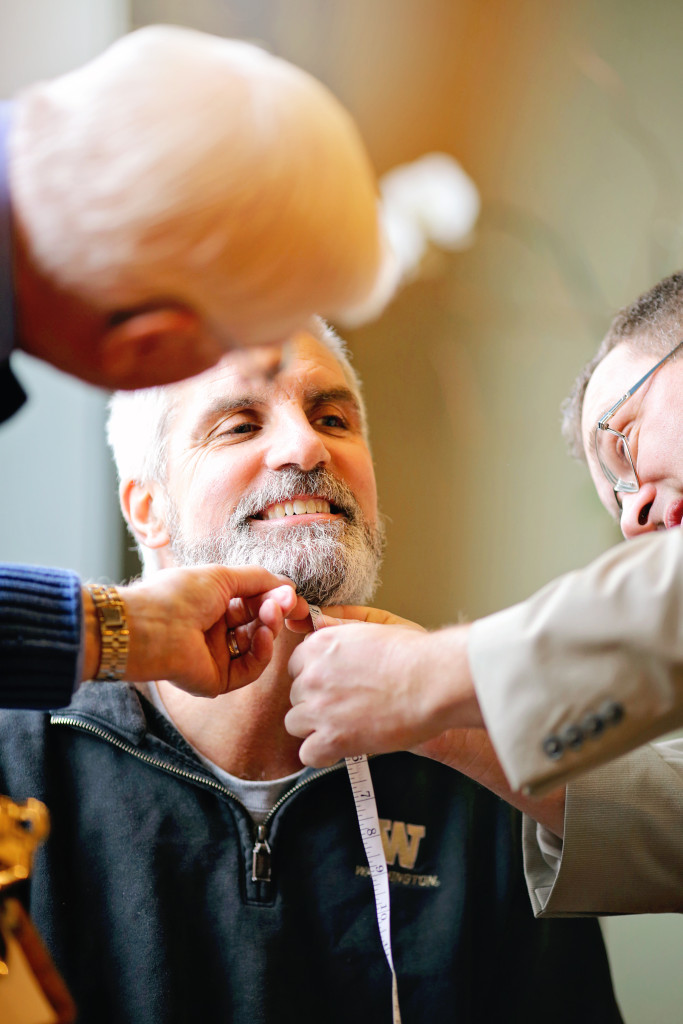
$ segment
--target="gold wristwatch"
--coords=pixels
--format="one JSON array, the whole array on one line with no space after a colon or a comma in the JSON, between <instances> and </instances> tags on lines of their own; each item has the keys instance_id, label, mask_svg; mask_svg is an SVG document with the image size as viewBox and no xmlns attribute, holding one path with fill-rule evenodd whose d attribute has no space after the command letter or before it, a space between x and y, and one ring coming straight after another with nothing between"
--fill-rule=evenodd
<instances>
[{"instance_id":1,"label":"gold wristwatch","mask_svg":"<svg viewBox=\"0 0 683 1024\"><path fill-rule=\"evenodd\" d=\"M115 587L109 585L87 584L87 588L92 597L98 618L100 633L100 659L99 666L95 679L99 681L117 681L122 679L125 671L129 646L129 631L124 603Z\"/></svg>"}]
</instances>

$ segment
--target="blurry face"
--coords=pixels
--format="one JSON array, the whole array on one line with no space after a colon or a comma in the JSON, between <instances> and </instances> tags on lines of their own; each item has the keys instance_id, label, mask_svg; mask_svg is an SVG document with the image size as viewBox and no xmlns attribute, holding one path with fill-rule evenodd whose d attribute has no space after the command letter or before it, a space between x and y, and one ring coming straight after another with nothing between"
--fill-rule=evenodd
<instances>
[{"instance_id":1,"label":"blurry face","mask_svg":"<svg viewBox=\"0 0 683 1024\"><path fill-rule=\"evenodd\" d=\"M641 487L636 494L620 493L623 510L619 523L626 538L659 529L679 527L683 518L683 360L678 355L664 364L617 412L609 425L627 436ZM657 355L640 353L623 343L612 350L597 367L587 387L582 414L582 435L590 472L602 503L611 514L618 517L619 513L612 488L602 472L595 453L594 430L598 419L657 362Z\"/></svg>"},{"instance_id":2,"label":"blurry face","mask_svg":"<svg viewBox=\"0 0 683 1024\"><path fill-rule=\"evenodd\" d=\"M368 600L376 583L382 545L372 458L364 438L357 401L338 360L313 337L302 332L290 343L287 361L271 378L252 372L244 356L226 356L216 368L178 386L176 410L170 421L166 488L173 563L192 564L216 561L234 565L253 563L290 576L307 599L320 603L361 603Z\"/></svg>"}]
</instances>

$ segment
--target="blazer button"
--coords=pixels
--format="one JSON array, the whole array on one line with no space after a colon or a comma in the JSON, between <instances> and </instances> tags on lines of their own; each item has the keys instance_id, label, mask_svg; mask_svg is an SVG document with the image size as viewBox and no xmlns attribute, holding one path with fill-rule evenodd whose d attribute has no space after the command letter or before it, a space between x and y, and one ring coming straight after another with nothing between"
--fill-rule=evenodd
<instances>
[{"instance_id":1,"label":"blazer button","mask_svg":"<svg viewBox=\"0 0 683 1024\"><path fill-rule=\"evenodd\" d=\"M623 718L625 713L622 703L614 701L607 701L599 708L598 713L605 723L610 726L618 724Z\"/></svg>"},{"instance_id":2,"label":"blazer button","mask_svg":"<svg viewBox=\"0 0 683 1024\"><path fill-rule=\"evenodd\" d=\"M569 725L563 729L560 734L561 740L566 748L573 750L578 750L582 748L584 738L583 731L576 725Z\"/></svg>"},{"instance_id":3,"label":"blazer button","mask_svg":"<svg viewBox=\"0 0 683 1024\"><path fill-rule=\"evenodd\" d=\"M581 723L581 727L586 737L593 738L597 738L604 732L605 726L605 722L603 718L596 714L592 713L585 716Z\"/></svg>"},{"instance_id":4,"label":"blazer button","mask_svg":"<svg viewBox=\"0 0 683 1024\"><path fill-rule=\"evenodd\" d=\"M559 735L551 734L543 741L542 748L547 757L553 760L559 759L564 754L564 745Z\"/></svg>"}]
</instances>

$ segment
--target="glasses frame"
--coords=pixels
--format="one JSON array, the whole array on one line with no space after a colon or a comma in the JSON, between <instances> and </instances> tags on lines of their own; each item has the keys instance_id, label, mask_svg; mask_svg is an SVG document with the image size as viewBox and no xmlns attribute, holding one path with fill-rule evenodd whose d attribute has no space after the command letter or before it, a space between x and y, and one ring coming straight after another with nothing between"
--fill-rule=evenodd
<instances>
[{"instance_id":1,"label":"glasses frame","mask_svg":"<svg viewBox=\"0 0 683 1024\"><path fill-rule=\"evenodd\" d=\"M637 493L641 486L627 437L621 432L609 426L608 422L621 407L645 382L683 346L683 339L661 359L646 373L612 406L601 417L598 421L595 428L595 451L601 470L613 489L616 503L621 513L622 505L619 495L620 492L631 493ZM624 480L617 476L613 472L602 460L598 443L599 431L606 431L618 437L623 443L634 477L634 481Z\"/></svg>"}]
</instances>

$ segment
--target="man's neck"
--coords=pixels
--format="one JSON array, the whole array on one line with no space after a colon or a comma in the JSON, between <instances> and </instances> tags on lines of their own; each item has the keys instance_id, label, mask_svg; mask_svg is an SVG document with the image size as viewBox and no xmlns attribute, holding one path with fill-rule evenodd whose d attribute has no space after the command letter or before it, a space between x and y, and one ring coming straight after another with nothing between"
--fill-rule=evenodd
<instances>
[{"instance_id":1,"label":"man's neck","mask_svg":"<svg viewBox=\"0 0 683 1024\"><path fill-rule=\"evenodd\" d=\"M286 733L283 722L289 706L290 681L287 666L291 653L302 638L284 629L274 644L274 654L269 666L257 681L240 689L213 699L191 696L165 680L158 683L159 693L172 720L185 739L206 757L231 774L244 779L268 779L281 778L302 768L297 754L301 742Z\"/></svg>"}]
</instances>

